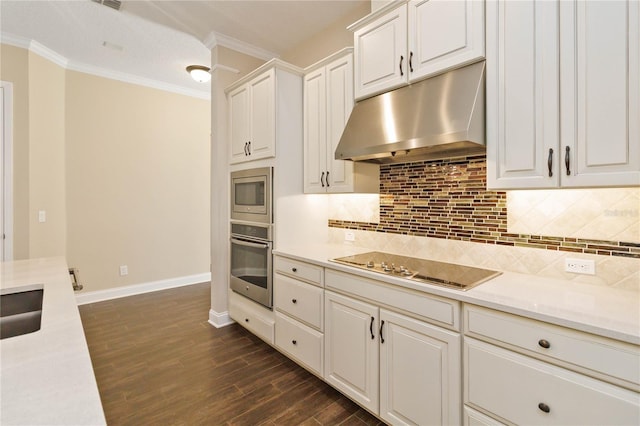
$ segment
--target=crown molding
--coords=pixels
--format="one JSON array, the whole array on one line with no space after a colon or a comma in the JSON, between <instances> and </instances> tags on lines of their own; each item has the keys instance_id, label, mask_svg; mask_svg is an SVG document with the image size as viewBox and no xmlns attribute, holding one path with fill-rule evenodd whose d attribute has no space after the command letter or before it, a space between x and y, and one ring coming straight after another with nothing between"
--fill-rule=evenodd
<instances>
[{"instance_id":1,"label":"crown molding","mask_svg":"<svg viewBox=\"0 0 640 426\"><path fill-rule=\"evenodd\" d=\"M211 32L204 40L203 42L206 47L210 49L218 45L249 55L262 60L267 61L280 56L277 53L262 49L255 46L231 37L215 32Z\"/></svg>"},{"instance_id":2,"label":"crown molding","mask_svg":"<svg viewBox=\"0 0 640 426\"><path fill-rule=\"evenodd\" d=\"M4 33L0 33L0 43L9 45L25 49L44 58L65 69L123 82L142 86L206 100L211 100L211 95L210 91L200 91L156 80L94 66L76 61L70 61L65 57L50 49L38 42L10 34Z\"/></svg>"}]
</instances>

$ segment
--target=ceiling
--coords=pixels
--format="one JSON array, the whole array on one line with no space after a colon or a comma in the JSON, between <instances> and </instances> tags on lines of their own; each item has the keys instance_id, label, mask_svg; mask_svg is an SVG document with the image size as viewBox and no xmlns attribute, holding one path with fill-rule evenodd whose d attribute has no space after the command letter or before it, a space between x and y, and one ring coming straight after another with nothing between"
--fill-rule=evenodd
<instances>
[{"instance_id":1,"label":"ceiling","mask_svg":"<svg viewBox=\"0 0 640 426\"><path fill-rule=\"evenodd\" d=\"M210 84L193 82L185 71L185 66L193 64L210 65L210 48L217 44L225 45L267 60L281 55L329 26L369 0L299 0L295 1L249 0L219 0L215 1L187 0L123 0L119 11L90 0L1 0L0 5L0 26L2 42L27 47L44 47L67 68L168 89L206 98L210 95Z\"/></svg>"}]
</instances>

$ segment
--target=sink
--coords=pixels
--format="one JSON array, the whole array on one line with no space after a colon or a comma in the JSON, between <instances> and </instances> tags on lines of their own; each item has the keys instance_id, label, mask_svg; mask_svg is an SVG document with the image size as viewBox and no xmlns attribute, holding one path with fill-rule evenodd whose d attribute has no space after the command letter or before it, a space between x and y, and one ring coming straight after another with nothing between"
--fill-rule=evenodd
<instances>
[{"instance_id":1,"label":"sink","mask_svg":"<svg viewBox=\"0 0 640 426\"><path fill-rule=\"evenodd\" d=\"M43 294L43 285L39 284L19 289L10 289L4 290L0 296L0 339L9 338L34 332L40 330L41 326L41 321Z\"/></svg>"}]
</instances>

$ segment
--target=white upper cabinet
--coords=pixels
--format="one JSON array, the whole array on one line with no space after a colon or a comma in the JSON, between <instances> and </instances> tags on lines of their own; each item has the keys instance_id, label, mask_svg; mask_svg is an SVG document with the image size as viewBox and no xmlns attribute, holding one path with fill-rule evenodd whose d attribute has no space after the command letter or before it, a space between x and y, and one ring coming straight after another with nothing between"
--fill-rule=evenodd
<instances>
[{"instance_id":1,"label":"white upper cabinet","mask_svg":"<svg viewBox=\"0 0 640 426\"><path fill-rule=\"evenodd\" d=\"M407 6L403 5L383 15L354 32L355 74L355 97L359 99L397 87L407 83Z\"/></svg>"},{"instance_id":2,"label":"white upper cabinet","mask_svg":"<svg viewBox=\"0 0 640 426\"><path fill-rule=\"evenodd\" d=\"M640 87L640 14L638 1L521 1L488 1L487 6L487 139L488 187L494 189L615 186L640 185Z\"/></svg>"},{"instance_id":3,"label":"white upper cabinet","mask_svg":"<svg viewBox=\"0 0 640 426\"><path fill-rule=\"evenodd\" d=\"M561 125L562 185L574 187L640 185L640 3L636 0L625 1L561 1L560 6L560 50L561 54L560 73Z\"/></svg>"},{"instance_id":4,"label":"white upper cabinet","mask_svg":"<svg viewBox=\"0 0 640 426\"><path fill-rule=\"evenodd\" d=\"M275 157L278 136L282 139L286 129L287 111L295 107L300 108L301 78L301 70L281 61L274 59L249 74L235 83L226 90L229 114L230 162L232 164L261 159Z\"/></svg>"},{"instance_id":5,"label":"white upper cabinet","mask_svg":"<svg viewBox=\"0 0 640 426\"><path fill-rule=\"evenodd\" d=\"M358 163L335 159L334 154L353 107L353 62L352 49L348 48L306 69L304 81L304 193L379 192L379 168L376 164Z\"/></svg>"},{"instance_id":6,"label":"white upper cabinet","mask_svg":"<svg viewBox=\"0 0 640 426\"><path fill-rule=\"evenodd\" d=\"M474 0L412 0L408 4L409 79L414 80L441 72L465 64L471 63L485 56L485 32L484 1Z\"/></svg>"},{"instance_id":7,"label":"white upper cabinet","mask_svg":"<svg viewBox=\"0 0 640 426\"><path fill-rule=\"evenodd\" d=\"M413 81L473 62L484 57L484 2L473 0L412 0L410 1L393 3L366 17L349 27L354 33L355 63L355 95L357 99L363 98L401 86Z\"/></svg>"},{"instance_id":8,"label":"white upper cabinet","mask_svg":"<svg viewBox=\"0 0 640 426\"><path fill-rule=\"evenodd\" d=\"M560 182L557 164L559 145L559 88L558 81L559 53L558 1L507 1L503 2L489 1L487 5L486 88L487 109L486 113L487 145L487 172L488 186L505 188L554 187Z\"/></svg>"}]
</instances>

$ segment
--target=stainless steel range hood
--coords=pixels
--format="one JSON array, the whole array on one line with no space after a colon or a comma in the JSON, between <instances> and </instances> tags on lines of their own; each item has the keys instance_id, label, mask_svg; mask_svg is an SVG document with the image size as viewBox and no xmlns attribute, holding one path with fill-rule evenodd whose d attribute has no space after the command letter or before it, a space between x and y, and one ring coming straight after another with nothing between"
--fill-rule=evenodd
<instances>
[{"instance_id":1,"label":"stainless steel range hood","mask_svg":"<svg viewBox=\"0 0 640 426\"><path fill-rule=\"evenodd\" d=\"M355 105L335 152L335 159L372 162L380 164L406 162L464 156L486 152L485 145L485 128L484 81L485 65L483 61L430 78L359 102Z\"/></svg>"}]
</instances>

